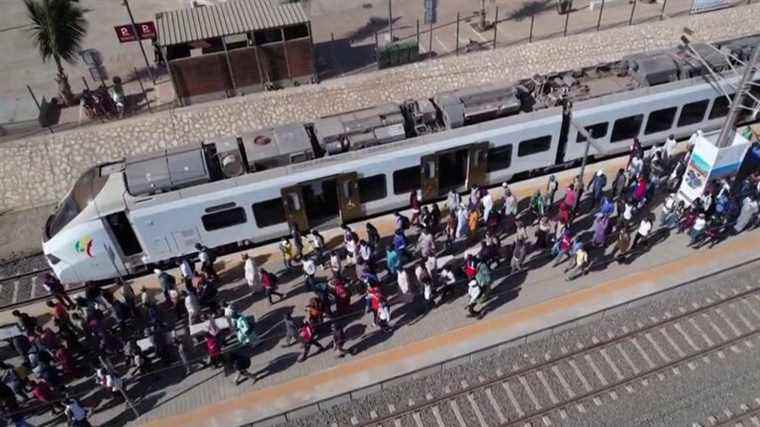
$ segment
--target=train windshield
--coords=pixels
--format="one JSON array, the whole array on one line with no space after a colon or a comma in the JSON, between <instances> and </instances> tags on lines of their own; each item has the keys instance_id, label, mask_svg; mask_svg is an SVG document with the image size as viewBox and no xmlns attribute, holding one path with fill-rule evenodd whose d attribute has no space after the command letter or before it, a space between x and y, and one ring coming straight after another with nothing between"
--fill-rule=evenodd
<instances>
[{"instance_id":1,"label":"train windshield","mask_svg":"<svg viewBox=\"0 0 760 427\"><path fill-rule=\"evenodd\" d=\"M46 240L50 239L77 216L97 195L102 189L108 177L100 176L100 167L94 167L85 172L77 181L72 189L58 206L56 210L48 219L45 228L44 236Z\"/></svg>"}]
</instances>

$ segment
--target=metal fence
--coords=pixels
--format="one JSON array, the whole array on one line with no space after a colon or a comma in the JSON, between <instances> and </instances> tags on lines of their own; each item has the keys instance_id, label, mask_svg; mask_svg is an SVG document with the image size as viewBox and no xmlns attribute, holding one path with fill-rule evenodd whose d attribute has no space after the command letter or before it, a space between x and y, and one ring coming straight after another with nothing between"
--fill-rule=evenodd
<instances>
[{"instance_id":1,"label":"metal fence","mask_svg":"<svg viewBox=\"0 0 760 427\"><path fill-rule=\"evenodd\" d=\"M617 0L590 0L583 2L578 2L565 13L551 5L537 10L520 10L506 11L496 7L489 12L479 11L468 14L457 13L456 19L447 22L424 25L418 17L413 31L393 28L393 17L389 17L389 28L376 32L374 36L376 49L382 48L384 39L391 39L393 43L415 40L421 53L420 58L425 60L524 43L613 28L663 20L667 18L691 14L692 3L678 0L654 0L650 2ZM454 42L449 46L439 42L433 45L437 35L452 31ZM377 64L373 63L343 75L367 70ZM746 4L750 4L752 0L734 3L728 7ZM462 42L465 37L470 41L466 43ZM469 35L476 35L474 39Z\"/></svg>"}]
</instances>

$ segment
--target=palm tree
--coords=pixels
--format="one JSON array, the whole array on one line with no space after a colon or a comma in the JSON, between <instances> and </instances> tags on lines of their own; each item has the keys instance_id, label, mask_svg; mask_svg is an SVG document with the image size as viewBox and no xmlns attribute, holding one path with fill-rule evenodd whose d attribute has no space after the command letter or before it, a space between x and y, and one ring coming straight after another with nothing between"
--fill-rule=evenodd
<instances>
[{"instance_id":1,"label":"palm tree","mask_svg":"<svg viewBox=\"0 0 760 427\"><path fill-rule=\"evenodd\" d=\"M57 70L56 80L59 86L59 92L69 106L76 102L62 65L62 60L72 64L76 62L78 53L87 30L87 22L84 17L85 9L80 7L77 0L24 0L32 27L31 29L35 43L44 62L52 57L56 64Z\"/></svg>"}]
</instances>

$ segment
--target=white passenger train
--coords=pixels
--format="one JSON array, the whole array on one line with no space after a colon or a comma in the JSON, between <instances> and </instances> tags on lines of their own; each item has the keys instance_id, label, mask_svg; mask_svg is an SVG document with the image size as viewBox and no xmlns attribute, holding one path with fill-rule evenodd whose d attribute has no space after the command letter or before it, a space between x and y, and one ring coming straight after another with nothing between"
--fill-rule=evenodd
<instances>
[{"instance_id":1,"label":"white passenger train","mask_svg":"<svg viewBox=\"0 0 760 427\"><path fill-rule=\"evenodd\" d=\"M635 136L646 146L663 142L670 133L684 139L697 130L718 129L731 104L703 65L674 50L632 56L619 62L528 79L512 85L471 88L440 94L433 98L383 106L322 118L307 124L295 124L212 141L93 167L81 176L47 222L42 246L54 272L64 282L98 281L136 273L193 252L195 243L229 250L242 242L264 242L289 233L289 221L303 230L357 219L405 207L411 191L421 188L426 201L442 197L451 189L462 191L475 185L492 185L576 164L583 155L584 140L570 124L566 112L571 111L574 120L587 128L602 150L589 153L597 159L627 152ZM744 61L760 40L758 36L718 44ZM713 69L722 70L734 66L710 47L696 45ZM729 77L727 81L736 84L739 77Z\"/></svg>"}]
</instances>

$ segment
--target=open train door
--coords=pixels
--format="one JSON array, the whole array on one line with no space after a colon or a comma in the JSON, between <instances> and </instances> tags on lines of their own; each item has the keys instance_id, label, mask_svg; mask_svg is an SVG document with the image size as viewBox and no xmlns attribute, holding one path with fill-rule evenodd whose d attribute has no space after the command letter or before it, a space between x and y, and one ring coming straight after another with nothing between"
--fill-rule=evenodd
<instances>
[{"instance_id":1,"label":"open train door","mask_svg":"<svg viewBox=\"0 0 760 427\"><path fill-rule=\"evenodd\" d=\"M359 195L358 178L356 172L341 174L336 177L336 182L338 197L340 218L342 223L346 223L352 220L363 216L363 212L361 202Z\"/></svg>"},{"instance_id":2,"label":"open train door","mask_svg":"<svg viewBox=\"0 0 760 427\"><path fill-rule=\"evenodd\" d=\"M428 201L437 198L439 195L439 170L438 153L423 156L421 159L420 178L421 190L423 201Z\"/></svg>"},{"instance_id":3,"label":"open train door","mask_svg":"<svg viewBox=\"0 0 760 427\"><path fill-rule=\"evenodd\" d=\"M466 184L467 188L483 185L486 183L487 168L487 158L489 146L489 142L479 142L469 147L467 177Z\"/></svg>"},{"instance_id":4,"label":"open train door","mask_svg":"<svg viewBox=\"0 0 760 427\"><path fill-rule=\"evenodd\" d=\"M287 187L281 189L281 192L285 214L288 222L297 226L302 232L309 229L302 189L299 185Z\"/></svg>"}]
</instances>

